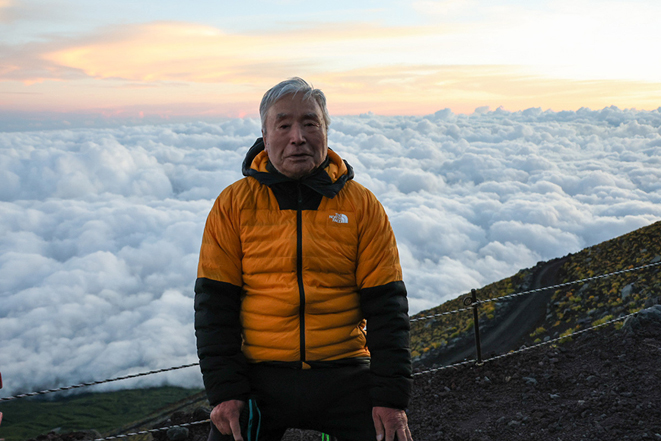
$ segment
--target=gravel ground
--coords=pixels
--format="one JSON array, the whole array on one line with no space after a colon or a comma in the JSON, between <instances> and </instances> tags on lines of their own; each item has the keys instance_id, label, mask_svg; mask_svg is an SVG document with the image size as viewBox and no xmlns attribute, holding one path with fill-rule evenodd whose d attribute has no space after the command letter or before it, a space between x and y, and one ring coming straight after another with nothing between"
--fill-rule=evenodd
<instances>
[{"instance_id":1,"label":"gravel ground","mask_svg":"<svg viewBox=\"0 0 661 441\"><path fill-rule=\"evenodd\" d=\"M574 341L561 344L557 347L539 348L487 363L480 367L468 366L417 376L409 415L411 431L415 440L527 440L597 440L601 441L661 439L661 323L640 327L635 333L609 329L583 334Z\"/></svg>"}]
</instances>

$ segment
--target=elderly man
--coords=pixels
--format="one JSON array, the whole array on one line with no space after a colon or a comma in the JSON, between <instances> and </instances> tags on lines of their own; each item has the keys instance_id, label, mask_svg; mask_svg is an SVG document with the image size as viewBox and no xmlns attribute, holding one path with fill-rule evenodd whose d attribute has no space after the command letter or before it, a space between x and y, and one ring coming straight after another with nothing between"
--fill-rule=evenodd
<instances>
[{"instance_id":1,"label":"elderly man","mask_svg":"<svg viewBox=\"0 0 661 441\"><path fill-rule=\"evenodd\" d=\"M227 187L218 197L208 217L202 242L195 292L195 323L199 358L207 395L213 407L211 439L277 440L291 427L317 430L341 440L411 440L406 414L411 385L408 306L394 235L383 208L372 193L353 180L353 168L326 145L329 120L324 93L299 78L291 78L266 91L260 106L262 135L249 150L243 163L244 178Z\"/></svg>"}]
</instances>

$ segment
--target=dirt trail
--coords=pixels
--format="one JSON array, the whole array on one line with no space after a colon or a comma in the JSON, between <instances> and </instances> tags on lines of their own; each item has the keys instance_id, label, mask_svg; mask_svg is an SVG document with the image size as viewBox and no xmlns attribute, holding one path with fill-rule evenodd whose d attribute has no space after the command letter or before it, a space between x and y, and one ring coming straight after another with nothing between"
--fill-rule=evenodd
<instances>
[{"instance_id":1,"label":"dirt trail","mask_svg":"<svg viewBox=\"0 0 661 441\"><path fill-rule=\"evenodd\" d=\"M497 324L480 322L481 345L483 357L505 353L518 348L527 341L528 335L545 321L547 307L553 294L553 290L547 290L513 298L504 306L503 317ZM476 351L474 335L469 335L452 348L432 350L419 364L429 367L435 365L439 366L452 364L463 360L476 358ZM564 257L547 262L534 273L530 290L553 285L557 283L556 278L558 271L568 258Z\"/></svg>"}]
</instances>

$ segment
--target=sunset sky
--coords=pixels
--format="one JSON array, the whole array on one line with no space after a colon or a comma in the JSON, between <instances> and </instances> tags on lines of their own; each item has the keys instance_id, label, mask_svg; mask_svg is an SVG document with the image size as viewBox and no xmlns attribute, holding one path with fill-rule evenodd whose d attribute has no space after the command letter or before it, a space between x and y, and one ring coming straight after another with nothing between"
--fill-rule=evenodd
<instances>
[{"instance_id":1,"label":"sunset sky","mask_svg":"<svg viewBox=\"0 0 661 441\"><path fill-rule=\"evenodd\" d=\"M71 115L94 115L109 118L191 118L256 116L258 103L264 91L282 79L300 75L327 93L331 114L344 115L371 112L384 115L426 115L448 107L455 113L471 113L478 107L502 108L513 111L536 107L555 110L598 109L610 106L651 110L661 107L661 61L657 46L661 39L661 2L654 0L516 0L492 2L472 0L403 0L308 2L296 0L225 2L221 1L125 0L102 1L64 0L0 0L0 118L67 118Z\"/></svg>"}]
</instances>

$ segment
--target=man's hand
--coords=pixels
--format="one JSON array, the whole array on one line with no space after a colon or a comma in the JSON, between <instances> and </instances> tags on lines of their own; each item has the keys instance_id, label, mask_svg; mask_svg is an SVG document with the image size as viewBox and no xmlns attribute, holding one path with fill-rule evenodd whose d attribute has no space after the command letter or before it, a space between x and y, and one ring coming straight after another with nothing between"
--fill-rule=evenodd
<instances>
[{"instance_id":1,"label":"man's hand","mask_svg":"<svg viewBox=\"0 0 661 441\"><path fill-rule=\"evenodd\" d=\"M384 407L373 407L372 414L377 435L377 441L383 441L385 435L385 441L393 441L396 433L398 441L412 441L412 437L408 425L406 414L404 410Z\"/></svg>"},{"instance_id":2,"label":"man's hand","mask_svg":"<svg viewBox=\"0 0 661 441\"><path fill-rule=\"evenodd\" d=\"M239 420L240 414L246 403L240 400L228 400L216 405L212 411L210 418L213 423L223 435L232 435L235 441L243 441Z\"/></svg>"}]
</instances>

